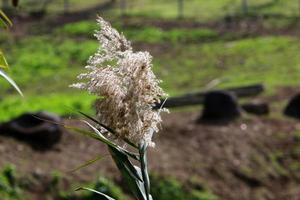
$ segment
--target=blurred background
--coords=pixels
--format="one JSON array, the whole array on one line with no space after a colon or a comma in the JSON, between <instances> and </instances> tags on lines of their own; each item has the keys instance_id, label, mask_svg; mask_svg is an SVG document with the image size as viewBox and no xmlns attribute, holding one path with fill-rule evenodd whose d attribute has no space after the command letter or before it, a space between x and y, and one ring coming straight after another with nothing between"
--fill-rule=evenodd
<instances>
[{"instance_id":1,"label":"blurred background","mask_svg":"<svg viewBox=\"0 0 300 200\"><path fill-rule=\"evenodd\" d=\"M91 0L87 1L71 0L20 0L18 7L13 7L10 0L1 0L2 9L14 23L8 30L2 28L0 36L0 46L11 68L8 72L24 93L24 98L20 97L4 79L0 79L0 199L98 199L91 194L73 191L76 187L87 185L108 193L118 199L132 199L107 153L105 146L49 123L30 118L31 113L46 111L38 114L50 120L82 127L78 120L77 110L93 115L93 102L97 98L85 92L70 88L70 84L76 82L76 76L83 72L87 60L97 49L99 44L93 35L99 28L96 22L97 15L102 16L129 39L136 50L148 50L153 56L153 68L156 75L163 81L161 85L170 96L166 104L172 113L164 116L161 133L156 136L156 148L149 152L153 192L154 199L166 200L177 199L182 200L249 199L300 199L300 99L299 95L300 77L300 0L294 0ZM71 170L102 155L101 160L79 170ZM42 130L37 137L31 134L36 126Z\"/></svg>"}]
</instances>

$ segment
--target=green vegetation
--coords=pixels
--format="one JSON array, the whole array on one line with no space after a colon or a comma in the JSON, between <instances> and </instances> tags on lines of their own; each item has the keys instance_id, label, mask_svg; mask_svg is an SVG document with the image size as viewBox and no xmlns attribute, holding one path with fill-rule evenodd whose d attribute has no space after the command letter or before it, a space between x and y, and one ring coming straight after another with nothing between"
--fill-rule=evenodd
<instances>
[{"instance_id":1,"label":"green vegetation","mask_svg":"<svg viewBox=\"0 0 300 200\"><path fill-rule=\"evenodd\" d=\"M300 131L297 131L293 132L293 137L295 141L300 143Z\"/></svg>"},{"instance_id":2,"label":"green vegetation","mask_svg":"<svg viewBox=\"0 0 300 200\"><path fill-rule=\"evenodd\" d=\"M159 77L163 80L162 86L172 95L177 95L185 92L198 91L212 80L217 79L221 81L220 87L238 86L261 82L266 85L270 93L280 86L286 86L297 85L300 78L300 60L297 54L300 50L300 42L297 38L286 36L268 36L230 40L219 37L217 33L209 29L176 29L164 30L154 27L147 27L143 29L122 27L123 33L135 42L151 45L149 51L153 49L159 49L153 52L154 60L154 69ZM22 99L16 95L8 95L11 89L7 83L0 81L2 87L1 93L9 96L0 102L0 119L5 120L17 115L22 112L27 111L48 109L59 114L68 114L70 107L91 113L91 104L93 98L77 90L69 88L69 85L76 81L76 75L83 71L87 58L96 51L98 44L96 40L87 37L92 35L92 31L96 26L94 22L85 22L69 24L49 35L29 37L16 41L12 39L6 41L8 60L13 68L10 73L24 91L25 99Z\"/></svg>"},{"instance_id":3,"label":"green vegetation","mask_svg":"<svg viewBox=\"0 0 300 200\"><path fill-rule=\"evenodd\" d=\"M300 40L294 37L284 36L261 36L249 38L238 38L233 33L222 35L213 29L203 28L162 28L141 24L124 27L118 20L114 25L136 44L141 44L154 55L154 70L163 81L162 85L170 95L176 95L187 92L198 91L211 81L218 78L221 82L218 87L238 86L261 82L267 86L268 94L274 91L277 87L299 85L300 60L297 54L300 50ZM16 94L11 94L11 88L4 80L0 80L1 88L1 95L8 97L0 101L0 120L7 120L25 111L48 110L63 115L69 114L71 109L78 109L88 113L92 113L91 105L95 98L74 89L68 87L76 81L76 75L83 71L87 59L98 49L98 44L93 35L94 31L99 26L92 19L65 25L40 36L36 35L15 39L4 31L0 38L1 46L5 47L8 62L13 67L10 73L24 92L26 98L22 99ZM215 20L228 14L232 15L240 13L240 0L218 0L214 1L192 0L185 4L185 16L194 18L201 21L210 20ZM177 14L177 2L168 0L163 1L153 0L141 3L140 1L135 0L128 2L128 15L164 18L175 18ZM287 15L296 14L296 1L270 0L254 0L249 3L250 12L265 13L277 13ZM281 28L289 26L294 21L287 18L266 20L264 26ZM81 8L93 7L98 1L91 1L83 4L76 0L71 0L71 11ZM118 16L117 7L103 14L114 18ZM50 4L49 12L62 9L60 3Z\"/></svg>"},{"instance_id":4,"label":"green vegetation","mask_svg":"<svg viewBox=\"0 0 300 200\"><path fill-rule=\"evenodd\" d=\"M92 104L96 98L86 93L81 94L77 93L73 94L68 94L57 92L59 93L53 93L46 95L34 95L23 98L19 97L15 95L7 96L5 98L0 104L0 120L8 120L14 117L16 117L25 112L30 112L43 110L56 113L64 116L68 116L71 114L76 114L76 111L80 111L91 114L93 113Z\"/></svg>"},{"instance_id":5,"label":"green vegetation","mask_svg":"<svg viewBox=\"0 0 300 200\"><path fill-rule=\"evenodd\" d=\"M115 198L113 199L124 200L128 200L128 198L118 186L108 179L101 177L103 178L99 178L95 184L94 189L100 192L104 193L109 196ZM90 194L90 200L98 198L96 194Z\"/></svg>"},{"instance_id":6,"label":"green vegetation","mask_svg":"<svg viewBox=\"0 0 300 200\"><path fill-rule=\"evenodd\" d=\"M212 1L200 0L190 0L184 2L184 16L187 18L192 18L198 21L205 21L217 20L225 16L232 15L239 15L242 13L241 4L241 0L216 0ZM142 1L134 0L129 3L128 8L127 15L140 17L155 18L159 18L172 19L177 18L178 14L177 6L177 1L169 0L159 1L161 0L156 0ZM271 14L289 16L295 16L299 14L298 3L297 1L275 0L250 0L249 3L249 13L257 15L266 14Z\"/></svg>"},{"instance_id":7,"label":"green vegetation","mask_svg":"<svg viewBox=\"0 0 300 200\"><path fill-rule=\"evenodd\" d=\"M282 86L299 86L300 74L300 58L297 54L300 50L300 39L296 37L283 35L261 35L241 37L235 33L223 34L211 28L190 28L156 27L148 23L144 26L139 18L138 25L122 26L118 20L116 26L133 42L134 46L149 50L154 55L154 69L157 75L164 81L162 85L171 96L187 92L198 91L211 81L218 78L221 82L218 87L225 87L238 86L256 83L264 83L269 94ZM87 60L98 48L98 43L93 36L94 30L99 28L94 20L87 20L65 25L55 29L40 27L33 32L40 35L24 35L15 38L6 32L1 32L0 42L6 54L8 62L12 67L10 74L20 86L24 92L25 98L18 96L4 80L0 80L1 87L0 92L2 97L0 103L0 121L8 120L24 112L29 111L47 110L62 115L68 115L76 110L86 113L92 113L92 104L96 98L80 91L68 87L76 81L76 75L83 71ZM226 16L241 15L241 0L190 0L185 3L184 12L187 21L181 20L183 24L192 21L208 22L222 20ZM299 26L298 18L286 18L299 15L297 1L275 0L250 0L249 15L271 14L283 15L288 17L266 19L263 23L264 27L271 29ZM154 199L161 200L175 199L182 200L188 199L195 200L214 200L218 199L209 189L189 187L170 177L160 177L152 176L152 192ZM177 1L166 0L162 1L154 0L145 1L133 0L129 2L127 15L134 21L140 17L152 20L156 23L161 19L177 19ZM283 152L275 152L267 156L267 162L259 157L254 160L261 169L259 173L249 168L242 168L241 172L247 177L262 178L271 174L286 176L290 169L298 177L300 177L300 162L291 162L289 168L285 168L281 162L284 156ZM7 167L0 174L0 196L7 200L23 199L27 189L24 183L20 184L16 180L14 167ZM88 192L60 191L59 185L62 178L59 174L53 174L49 187L50 195L57 195L62 199L78 198L83 199L95 199L95 195ZM121 188L108 179L101 178L90 186L115 198L123 200L130 199ZM87 2L76 0L71 0L71 12L92 7L102 1L94 0ZM46 10L52 14L62 10L62 6L57 2ZM119 15L119 6L104 13L114 19ZM300 148L298 143L291 153L294 157L300 157ZM295 131L294 137L295 141L300 142L300 133ZM41 35L38 31L50 29L47 33Z\"/></svg>"},{"instance_id":8,"label":"green vegetation","mask_svg":"<svg viewBox=\"0 0 300 200\"><path fill-rule=\"evenodd\" d=\"M206 41L210 40L217 39L218 35L214 30L208 29L176 29L166 30L164 31L158 28L154 27L144 27L140 29L132 29L124 30L124 34L129 38L137 42L157 43L170 42L174 44L179 43L189 42Z\"/></svg>"},{"instance_id":9,"label":"green vegetation","mask_svg":"<svg viewBox=\"0 0 300 200\"><path fill-rule=\"evenodd\" d=\"M69 88L69 85L75 82L77 74L84 70L84 66L88 57L94 53L98 46L96 41L87 40L83 41L78 46L78 41L69 39L57 38L49 36L43 36L39 37L31 37L18 41L9 40L6 45L8 54L8 61L13 67L10 73L20 86L24 92L25 98L20 98L17 94L9 95L11 88L4 80L0 80L1 87L1 93L7 92L6 98L2 100L0 104L1 120L6 120L27 111L48 110L62 115L70 113L70 109L79 109L91 113L91 105L95 98L85 93Z\"/></svg>"},{"instance_id":10,"label":"green vegetation","mask_svg":"<svg viewBox=\"0 0 300 200\"><path fill-rule=\"evenodd\" d=\"M188 189L184 188L182 184L175 179L171 177L166 177L152 176L151 179L151 193L153 197L153 199L162 200L174 200L172 199L180 200L184 200L188 199L195 200L216 200L219 199L208 190L206 189L201 189L201 190L190 188Z\"/></svg>"},{"instance_id":11,"label":"green vegetation","mask_svg":"<svg viewBox=\"0 0 300 200\"><path fill-rule=\"evenodd\" d=\"M189 0L184 2L184 17L190 19L203 22L214 21L224 18L226 16L241 15L242 11L241 0L216 0L212 1L200 0ZM130 16L157 19L176 19L178 16L178 5L177 1L171 0L151 0L145 1L135 0L127 1L126 15ZM280 15L290 17L299 16L299 2L296 0L252 0L247 2L249 3L248 14L253 15L263 15L261 14ZM102 3L108 2L110 0L91 0L87 2L76 0L70 0L69 8L69 12L79 11L91 8ZM39 3L36 3L28 1L24 1L19 3L23 11L37 11L43 9L43 2ZM47 13L53 14L56 13L63 12L63 1L53 0L46 8ZM120 9L120 0L116 0L114 6L101 13L110 16L119 16L121 12Z\"/></svg>"},{"instance_id":12,"label":"green vegetation","mask_svg":"<svg viewBox=\"0 0 300 200\"><path fill-rule=\"evenodd\" d=\"M51 82L51 86L47 90L42 92L48 92L49 90L56 91L56 86L63 85L56 83L62 80L71 82L72 78L73 82L79 70L78 66L82 65L84 66L86 61L91 54L95 52L98 46L96 42L89 40L81 41L79 46L79 41L63 38L54 37L50 36L31 37L15 42L11 40L7 49L8 54L7 59L10 64L14 67L11 73L16 77L19 84L26 87L27 86L31 88L35 85L42 84L47 84L47 81ZM56 80L53 81L54 75L55 75ZM63 83L68 85L68 82Z\"/></svg>"},{"instance_id":13,"label":"green vegetation","mask_svg":"<svg viewBox=\"0 0 300 200\"><path fill-rule=\"evenodd\" d=\"M106 0L89 0L88 2L79 0L69 0L69 12L80 11L78 10L86 9L90 8L101 3L106 2ZM32 1L20 1L19 6L20 8L21 6L22 10L31 11L38 11L42 9L45 2L43 1L38 2ZM62 12L63 10L63 1L58 0L54 0L49 3L48 4L45 9L49 13L53 13Z\"/></svg>"},{"instance_id":14,"label":"green vegetation","mask_svg":"<svg viewBox=\"0 0 300 200\"><path fill-rule=\"evenodd\" d=\"M108 195L113 198L119 200L127 200L131 199L122 191L123 190L112 181L106 178L102 177L100 177L95 183L91 184L90 188L92 188L107 195ZM93 199L101 200L105 200L98 195L90 192L76 192L72 191L66 192L61 191L59 197L60 200L78 199L87 200L95 200Z\"/></svg>"},{"instance_id":15,"label":"green vegetation","mask_svg":"<svg viewBox=\"0 0 300 200\"><path fill-rule=\"evenodd\" d=\"M296 54L300 48L298 39L286 36L274 36L250 38L245 38L227 41L231 36L228 35L223 38L214 31L209 29L177 29L165 30L155 27L145 27L137 28L127 27L121 28L126 36L134 41L154 44L171 43L172 47L163 52L159 52L158 56L155 55L154 62L158 73L164 81L165 88L172 94L183 92L181 88L197 90L215 78L220 78L222 82L221 86L234 86L262 82L272 89L277 86L297 84L299 67L300 62ZM66 34L86 36L90 34L94 28L91 24L91 22L82 22L66 25L61 31ZM93 27L85 33L81 27ZM72 29L81 31L67 31ZM207 39L212 42L206 43ZM181 55L177 57L173 55Z\"/></svg>"},{"instance_id":16,"label":"green vegetation","mask_svg":"<svg viewBox=\"0 0 300 200\"><path fill-rule=\"evenodd\" d=\"M95 21L79 21L81 22L70 23L65 25L61 28L58 28L56 31L57 34L64 34L67 36L81 36L90 37L98 28L99 27Z\"/></svg>"},{"instance_id":17,"label":"green vegetation","mask_svg":"<svg viewBox=\"0 0 300 200\"><path fill-rule=\"evenodd\" d=\"M219 35L216 31L206 28L184 29L175 28L168 30L164 30L160 28L152 26L127 27L123 27L117 24L116 25L120 31L121 30L127 38L136 42L151 43L151 44L168 42L173 44L180 43L190 42L205 41L217 40ZM98 25L93 21L80 21L82 22L71 23L64 26L55 31L58 34L62 34L70 37L74 37L78 36L86 38L90 38L97 29L99 29Z\"/></svg>"},{"instance_id":18,"label":"green vegetation","mask_svg":"<svg viewBox=\"0 0 300 200\"><path fill-rule=\"evenodd\" d=\"M22 191L19 186L16 180L15 168L12 166L7 166L1 171L0 176L0 197L4 198L2 199L5 200L13 200L11 199L17 200L21 200L22 195Z\"/></svg>"},{"instance_id":19,"label":"green vegetation","mask_svg":"<svg viewBox=\"0 0 300 200\"><path fill-rule=\"evenodd\" d=\"M300 50L300 44L298 39L290 37L278 36L271 36L267 37L262 37L243 39L232 41L220 41L202 44L195 44L187 45L183 48L179 45L172 48L165 53L163 52L155 61L156 66L164 66L164 68L156 68L157 72L164 81L163 86L172 94L189 90L198 90L210 81L217 78L222 81L221 86L237 86L260 82L265 84L268 89L273 89L279 86L288 85L297 85L299 80L300 62L297 52Z\"/></svg>"},{"instance_id":20,"label":"green vegetation","mask_svg":"<svg viewBox=\"0 0 300 200\"><path fill-rule=\"evenodd\" d=\"M51 177L44 176L38 177L32 175L16 176L16 170L14 166L8 166L3 168L0 174L0 196L5 200L23 200L31 199L32 195L30 189L35 187L44 188L42 192L41 191L37 194L47 199L53 199L66 200L73 199L92 200L97 199L102 200L96 194L84 191L75 191L73 189L84 183L69 183L68 179L58 172L52 172ZM193 200L219 200L216 196L207 189L205 189L194 187L185 187L176 179L168 177L151 176L153 198L159 200L184 200L188 199ZM89 185L89 187L104 193L118 200L130 200L133 198L125 193L123 189L108 178L101 177ZM66 189L66 183L68 186Z\"/></svg>"}]
</instances>

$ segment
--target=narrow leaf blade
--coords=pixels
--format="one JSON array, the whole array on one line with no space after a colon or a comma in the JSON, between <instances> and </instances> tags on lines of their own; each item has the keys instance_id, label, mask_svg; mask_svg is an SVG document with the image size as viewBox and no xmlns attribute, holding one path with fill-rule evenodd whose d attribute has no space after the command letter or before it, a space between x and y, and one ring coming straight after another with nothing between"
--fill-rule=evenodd
<instances>
[{"instance_id":1,"label":"narrow leaf blade","mask_svg":"<svg viewBox=\"0 0 300 200\"><path fill-rule=\"evenodd\" d=\"M116 131L115 131L107 126L100 122L96 119L80 111L77 112L82 115L88 119L89 119L105 129L111 133L115 135L116 135ZM128 144L135 148L138 148L137 145L136 145L127 139L125 137L124 141Z\"/></svg>"},{"instance_id":2,"label":"narrow leaf blade","mask_svg":"<svg viewBox=\"0 0 300 200\"><path fill-rule=\"evenodd\" d=\"M2 51L0 51L0 68L8 69L9 67L9 66L4 55Z\"/></svg>"},{"instance_id":3,"label":"narrow leaf blade","mask_svg":"<svg viewBox=\"0 0 300 200\"><path fill-rule=\"evenodd\" d=\"M109 150L112 156L112 157L121 173L128 186L136 197L137 199L142 200L146 200L145 191L144 192L143 182L136 178L130 170L129 166L128 168L128 163L126 164L125 165L126 161L125 162L115 149L109 147ZM139 168L136 166L134 166L130 163L132 165L131 168L133 167L135 171L135 173L137 173L139 177L141 177L141 173Z\"/></svg>"},{"instance_id":4,"label":"narrow leaf blade","mask_svg":"<svg viewBox=\"0 0 300 200\"><path fill-rule=\"evenodd\" d=\"M2 23L6 28L10 26L12 26L12 22L11 21L1 9L0 12L0 19Z\"/></svg>"},{"instance_id":5,"label":"narrow leaf blade","mask_svg":"<svg viewBox=\"0 0 300 200\"><path fill-rule=\"evenodd\" d=\"M23 95L23 94L19 87L17 85L13 80L14 79L12 79L2 70L0 70L0 76L1 76L7 80L15 89L22 97Z\"/></svg>"},{"instance_id":6,"label":"narrow leaf blade","mask_svg":"<svg viewBox=\"0 0 300 200\"><path fill-rule=\"evenodd\" d=\"M74 191L76 191L85 190L96 193L97 194L103 198L107 200L115 200L115 199L103 193L90 188L82 187L78 188Z\"/></svg>"},{"instance_id":7,"label":"narrow leaf blade","mask_svg":"<svg viewBox=\"0 0 300 200\"><path fill-rule=\"evenodd\" d=\"M81 165L71 170L71 172L74 172L79 170L92 164L104 158L104 156L97 156L97 157L93 159L88 161Z\"/></svg>"},{"instance_id":8,"label":"narrow leaf blade","mask_svg":"<svg viewBox=\"0 0 300 200\"><path fill-rule=\"evenodd\" d=\"M147 154L147 143L144 142L143 141L139 147L139 152L141 164L141 171L144 182L144 186L146 195L147 196L147 200L150 200L150 181L148 171Z\"/></svg>"}]
</instances>

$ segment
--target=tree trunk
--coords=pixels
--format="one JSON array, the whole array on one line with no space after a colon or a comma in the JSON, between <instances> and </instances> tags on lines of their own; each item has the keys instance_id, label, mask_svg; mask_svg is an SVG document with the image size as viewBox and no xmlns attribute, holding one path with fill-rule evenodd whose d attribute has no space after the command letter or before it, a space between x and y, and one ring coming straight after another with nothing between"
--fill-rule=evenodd
<instances>
[{"instance_id":1,"label":"tree trunk","mask_svg":"<svg viewBox=\"0 0 300 200\"><path fill-rule=\"evenodd\" d=\"M69 14L70 4L69 0L64 0L64 14L68 14L68 12Z\"/></svg>"},{"instance_id":2,"label":"tree trunk","mask_svg":"<svg viewBox=\"0 0 300 200\"><path fill-rule=\"evenodd\" d=\"M184 9L184 0L178 0L178 18L181 19L182 19L184 14L183 15Z\"/></svg>"},{"instance_id":3,"label":"tree trunk","mask_svg":"<svg viewBox=\"0 0 300 200\"><path fill-rule=\"evenodd\" d=\"M298 0L298 16L300 16L300 0Z\"/></svg>"},{"instance_id":4,"label":"tree trunk","mask_svg":"<svg viewBox=\"0 0 300 200\"><path fill-rule=\"evenodd\" d=\"M120 2L120 6L121 16L122 16L126 15L127 5L127 0L121 0Z\"/></svg>"},{"instance_id":5,"label":"tree trunk","mask_svg":"<svg viewBox=\"0 0 300 200\"><path fill-rule=\"evenodd\" d=\"M248 13L248 0L242 0L242 11L243 15L247 15Z\"/></svg>"},{"instance_id":6,"label":"tree trunk","mask_svg":"<svg viewBox=\"0 0 300 200\"><path fill-rule=\"evenodd\" d=\"M2 0L2 9L4 10L8 9L9 5L9 0Z\"/></svg>"},{"instance_id":7,"label":"tree trunk","mask_svg":"<svg viewBox=\"0 0 300 200\"><path fill-rule=\"evenodd\" d=\"M160 104L155 105L154 108L167 107L165 108L179 107L184 106L199 105L203 103L204 97L206 93L207 92L198 92L194 93L191 93L176 97L171 97L167 99L162 99ZM241 87L224 89L223 91L229 92L240 98L242 97L246 97L255 96L259 94L264 91L264 87L261 83L256 85L252 85Z\"/></svg>"}]
</instances>

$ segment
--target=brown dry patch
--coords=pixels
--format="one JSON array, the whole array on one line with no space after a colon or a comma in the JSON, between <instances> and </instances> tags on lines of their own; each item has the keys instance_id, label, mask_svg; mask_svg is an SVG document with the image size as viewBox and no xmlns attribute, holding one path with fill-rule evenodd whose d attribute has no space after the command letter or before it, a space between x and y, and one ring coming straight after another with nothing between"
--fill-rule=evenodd
<instances>
[{"instance_id":1,"label":"brown dry patch","mask_svg":"<svg viewBox=\"0 0 300 200\"><path fill-rule=\"evenodd\" d=\"M294 132L300 129L300 122L288 119L248 118L241 119L227 125L219 126L195 124L195 120L198 116L198 112L188 113L180 112L164 116L163 130L156 137L156 148L150 150L149 155L151 173L174 176L183 181L187 182L192 179L198 181L212 189L215 193L224 199L259 199L272 199L295 198L300 193L295 193L295 188L300 185L299 178L289 167L290 163L299 161L299 157L293 157L291 153L296 144L293 138ZM21 174L34 172L44 174L49 174L53 171L59 171L74 181L94 181L98 174L116 178L120 177L112 161L108 155L105 159L74 173L67 172L97 155L107 155L106 147L98 142L69 132L65 132L62 140L53 150L45 152L36 152L27 145L6 137L0 136L0 168L9 163L14 163ZM66 120L70 124L77 124L77 122Z\"/></svg>"}]
</instances>

